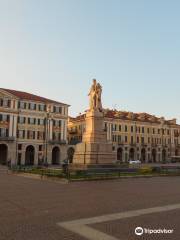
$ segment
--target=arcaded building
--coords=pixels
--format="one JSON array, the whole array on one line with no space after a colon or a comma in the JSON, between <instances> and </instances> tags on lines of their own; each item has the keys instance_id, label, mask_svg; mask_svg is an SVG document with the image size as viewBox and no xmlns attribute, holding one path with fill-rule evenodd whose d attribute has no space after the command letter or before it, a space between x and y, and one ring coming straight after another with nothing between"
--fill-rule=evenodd
<instances>
[{"instance_id":1,"label":"arcaded building","mask_svg":"<svg viewBox=\"0 0 180 240\"><path fill-rule=\"evenodd\" d=\"M36 165L45 163L52 164L58 164L67 157L67 131L68 109L69 105L24 92L13 90L0 88L0 164L7 164L8 162L14 165Z\"/></svg>"},{"instance_id":2,"label":"arcaded building","mask_svg":"<svg viewBox=\"0 0 180 240\"><path fill-rule=\"evenodd\" d=\"M113 143L113 149L116 153L116 160L123 162L126 162L130 160L140 160L143 162L165 162L169 161L176 156L180 156L180 125L176 124L176 119L167 120L163 117L160 118L146 113L136 113L121 111L114 110L104 109L104 130L107 134L107 140ZM69 118L68 123L68 139L70 144L75 144L81 142L82 138L82 135L86 128L85 123L85 114L81 114L75 118Z\"/></svg>"}]
</instances>

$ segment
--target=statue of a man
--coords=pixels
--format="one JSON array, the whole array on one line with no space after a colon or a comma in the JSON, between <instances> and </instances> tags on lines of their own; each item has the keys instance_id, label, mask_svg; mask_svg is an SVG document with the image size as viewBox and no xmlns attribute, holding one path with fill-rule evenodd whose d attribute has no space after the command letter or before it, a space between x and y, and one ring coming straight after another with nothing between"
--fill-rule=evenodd
<instances>
[{"instance_id":1,"label":"statue of a man","mask_svg":"<svg viewBox=\"0 0 180 240\"><path fill-rule=\"evenodd\" d=\"M89 93L88 96L90 96L90 110L95 109L100 110L101 112L102 108L101 96L102 94L102 88L100 84L98 83L97 83L96 79L93 79L93 83L92 85Z\"/></svg>"},{"instance_id":2,"label":"statue of a man","mask_svg":"<svg viewBox=\"0 0 180 240\"><path fill-rule=\"evenodd\" d=\"M91 87L90 91L88 95L90 98L90 109L95 109L96 107L96 88L97 84L96 79L93 79L93 83Z\"/></svg>"}]
</instances>

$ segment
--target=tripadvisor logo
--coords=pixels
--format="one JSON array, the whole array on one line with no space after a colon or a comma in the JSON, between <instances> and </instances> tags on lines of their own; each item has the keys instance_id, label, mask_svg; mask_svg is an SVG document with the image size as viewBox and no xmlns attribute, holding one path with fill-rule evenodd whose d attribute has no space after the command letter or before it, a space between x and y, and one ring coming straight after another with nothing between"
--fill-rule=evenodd
<instances>
[{"instance_id":1,"label":"tripadvisor logo","mask_svg":"<svg viewBox=\"0 0 180 240\"><path fill-rule=\"evenodd\" d=\"M144 234L171 234L175 231L172 229L164 229L166 228L162 229L153 229L138 227L136 227L135 230L135 234L138 236L140 236Z\"/></svg>"}]
</instances>

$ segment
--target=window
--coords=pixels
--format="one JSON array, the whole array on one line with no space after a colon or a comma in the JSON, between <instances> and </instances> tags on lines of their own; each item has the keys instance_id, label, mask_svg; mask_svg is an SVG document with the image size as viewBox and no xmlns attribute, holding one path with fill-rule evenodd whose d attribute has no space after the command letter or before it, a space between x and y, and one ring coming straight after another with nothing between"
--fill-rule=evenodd
<instances>
[{"instance_id":1,"label":"window","mask_svg":"<svg viewBox=\"0 0 180 240\"><path fill-rule=\"evenodd\" d=\"M27 134L27 138L30 139L35 139L35 131L28 131Z\"/></svg>"},{"instance_id":2,"label":"window","mask_svg":"<svg viewBox=\"0 0 180 240\"><path fill-rule=\"evenodd\" d=\"M0 105L2 108L3 104L3 99L0 99Z\"/></svg>"},{"instance_id":3,"label":"window","mask_svg":"<svg viewBox=\"0 0 180 240\"><path fill-rule=\"evenodd\" d=\"M144 127L142 127L142 133L144 133Z\"/></svg>"},{"instance_id":4,"label":"window","mask_svg":"<svg viewBox=\"0 0 180 240\"><path fill-rule=\"evenodd\" d=\"M32 110L36 110L36 104L34 103L29 103L29 109Z\"/></svg>"},{"instance_id":5,"label":"window","mask_svg":"<svg viewBox=\"0 0 180 240\"><path fill-rule=\"evenodd\" d=\"M61 120L54 120L53 122L53 126L57 127L61 127Z\"/></svg>"},{"instance_id":6,"label":"window","mask_svg":"<svg viewBox=\"0 0 180 240\"><path fill-rule=\"evenodd\" d=\"M38 131L38 136L37 134L38 140L43 140L44 138L44 132L40 131Z\"/></svg>"},{"instance_id":7,"label":"window","mask_svg":"<svg viewBox=\"0 0 180 240\"><path fill-rule=\"evenodd\" d=\"M39 145L39 151L43 151L43 145Z\"/></svg>"},{"instance_id":8,"label":"window","mask_svg":"<svg viewBox=\"0 0 180 240\"><path fill-rule=\"evenodd\" d=\"M62 113L62 107L56 106L54 106L54 112L57 113Z\"/></svg>"},{"instance_id":9,"label":"window","mask_svg":"<svg viewBox=\"0 0 180 240\"><path fill-rule=\"evenodd\" d=\"M18 150L22 150L22 144L18 144Z\"/></svg>"},{"instance_id":10,"label":"window","mask_svg":"<svg viewBox=\"0 0 180 240\"><path fill-rule=\"evenodd\" d=\"M121 131L121 125L119 125L119 131Z\"/></svg>"},{"instance_id":11,"label":"window","mask_svg":"<svg viewBox=\"0 0 180 240\"><path fill-rule=\"evenodd\" d=\"M125 125L125 132L127 132L128 128L127 129L127 125Z\"/></svg>"},{"instance_id":12,"label":"window","mask_svg":"<svg viewBox=\"0 0 180 240\"><path fill-rule=\"evenodd\" d=\"M19 108L22 109L26 109L26 103L24 102L19 102Z\"/></svg>"},{"instance_id":13,"label":"window","mask_svg":"<svg viewBox=\"0 0 180 240\"><path fill-rule=\"evenodd\" d=\"M44 125L44 119L38 119L38 125Z\"/></svg>"},{"instance_id":14,"label":"window","mask_svg":"<svg viewBox=\"0 0 180 240\"><path fill-rule=\"evenodd\" d=\"M137 143L139 143L139 137L137 137Z\"/></svg>"},{"instance_id":15,"label":"window","mask_svg":"<svg viewBox=\"0 0 180 240\"><path fill-rule=\"evenodd\" d=\"M9 115L1 114L0 115L0 121L7 122L9 122Z\"/></svg>"},{"instance_id":16,"label":"window","mask_svg":"<svg viewBox=\"0 0 180 240\"><path fill-rule=\"evenodd\" d=\"M26 120L26 118L24 117L20 117L19 116L18 121L20 124L24 124Z\"/></svg>"},{"instance_id":17,"label":"window","mask_svg":"<svg viewBox=\"0 0 180 240\"><path fill-rule=\"evenodd\" d=\"M12 102L8 99L3 99L3 107L10 107L11 103Z\"/></svg>"},{"instance_id":18,"label":"window","mask_svg":"<svg viewBox=\"0 0 180 240\"><path fill-rule=\"evenodd\" d=\"M127 143L128 139L126 135L125 138L125 143Z\"/></svg>"},{"instance_id":19,"label":"window","mask_svg":"<svg viewBox=\"0 0 180 240\"><path fill-rule=\"evenodd\" d=\"M24 139L25 137L25 130L18 130L18 138Z\"/></svg>"},{"instance_id":20,"label":"window","mask_svg":"<svg viewBox=\"0 0 180 240\"><path fill-rule=\"evenodd\" d=\"M131 136L131 144L133 144L133 136Z\"/></svg>"},{"instance_id":21,"label":"window","mask_svg":"<svg viewBox=\"0 0 180 240\"><path fill-rule=\"evenodd\" d=\"M141 137L141 143L144 144L144 137Z\"/></svg>"},{"instance_id":22,"label":"window","mask_svg":"<svg viewBox=\"0 0 180 240\"><path fill-rule=\"evenodd\" d=\"M121 135L118 135L118 143L122 142L121 141Z\"/></svg>"},{"instance_id":23,"label":"window","mask_svg":"<svg viewBox=\"0 0 180 240\"><path fill-rule=\"evenodd\" d=\"M150 129L148 127L147 129L147 133L149 134L150 133Z\"/></svg>"},{"instance_id":24,"label":"window","mask_svg":"<svg viewBox=\"0 0 180 240\"><path fill-rule=\"evenodd\" d=\"M0 137L8 137L9 133L8 129L4 128L0 128Z\"/></svg>"},{"instance_id":25,"label":"window","mask_svg":"<svg viewBox=\"0 0 180 240\"><path fill-rule=\"evenodd\" d=\"M61 138L61 133L57 132L54 132L53 135L53 140L60 140Z\"/></svg>"},{"instance_id":26,"label":"window","mask_svg":"<svg viewBox=\"0 0 180 240\"><path fill-rule=\"evenodd\" d=\"M46 111L46 106L42 104L40 104L39 107L39 111Z\"/></svg>"},{"instance_id":27,"label":"window","mask_svg":"<svg viewBox=\"0 0 180 240\"><path fill-rule=\"evenodd\" d=\"M33 124L33 126L36 122L36 119L34 118L28 118L28 122L29 124Z\"/></svg>"},{"instance_id":28,"label":"window","mask_svg":"<svg viewBox=\"0 0 180 240\"><path fill-rule=\"evenodd\" d=\"M131 127L131 132L133 132L133 128L134 129L132 125Z\"/></svg>"}]
</instances>

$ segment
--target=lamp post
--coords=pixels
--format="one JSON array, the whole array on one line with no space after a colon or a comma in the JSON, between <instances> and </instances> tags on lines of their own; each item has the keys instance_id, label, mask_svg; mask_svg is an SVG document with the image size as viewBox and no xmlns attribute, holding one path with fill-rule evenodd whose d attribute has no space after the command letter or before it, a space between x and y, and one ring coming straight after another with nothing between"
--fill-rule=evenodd
<instances>
[{"instance_id":1,"label":"lamp post","mask_svg":"<svg viewBox=\"0 0 180 240\"><path fill-rule=\"evenodd\" d=\"M48 157L47 158L48 152L48 147L49 133L49 119L51 110L51 106L47 106L46 118L45 125L45 151L46 149L45 156L45 164L47 167L48 163L47 159Z\"/></svg>"}]
</instances>

